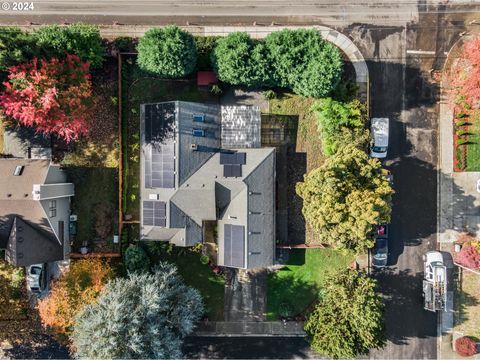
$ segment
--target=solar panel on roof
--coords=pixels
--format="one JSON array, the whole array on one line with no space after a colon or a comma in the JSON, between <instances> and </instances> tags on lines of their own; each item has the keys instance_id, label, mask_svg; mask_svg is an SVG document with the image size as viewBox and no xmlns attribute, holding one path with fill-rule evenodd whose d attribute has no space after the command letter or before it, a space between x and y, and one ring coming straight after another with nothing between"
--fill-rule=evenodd
<instances>
[{"instance_id":1,"label":"solar panel on roof","mask_svg":"<svg viewBox=\"0 0 480 360\"><path fill-rule=\"evenodd\" d=\"M174 132L175 108L175 103L166 103L164 104L150 104L145 106L145 140L153 145L144 153L145 159L144 164L145 168L144 173L146 188L175 188L175 136Z\"/></svg>"},{"instance_id":2,"label":"solar panel on roof","mask_svg":"<svg viewBox=\"0 0 480 360\"><path fill-rule=\"evenodd\" d=\"M242 166L240 165L226 164L228 165L224 165L224 177L241 177L242 175Z\"/></svg>"},{"instance_id":3,"label":"solar panel on roof","mask_svg":"<svg viewBox=\"0 0 480 360\"><path fill-rule=\"evenodd\" d=\"M166 203L162 201L143 201L143 225L151 226L155 226L166 227Z\"/></svg>"},{"instance_id":4,"label":"solar panel on roof","mask_svg":"<svg viewBox=\"0 0 480 360\"><path fill-rule=\"evenodd\" d=\"M220 164L222 165L226 164L230 164L232 163L231 160L233 153L227 153L221 152L220 155Z\"/></svg>"},{"instance_id":5,"label":"solar panel on roof","mask_svg":"<svg viewBox=\"0 0 480 360\"><path fill-rule=\"evenodd\" d=\"M246 164L246 153L242 152L239 152L235 154L236 159L235 160L235 164L239 164L242 165Z\"/></svg>"},{"instance_id":6,"label":"solar panel on roof","mask_svg":"<svg viewBox=\"0 0 480 360\"><path fill-rule=\"evenodd\" d=\"M245 231L245 227L237 225L225 224L224 227L224 262L225 266L228 266L241 268L245 267L245 239L244 235Z\"/></svg>"}]
</instances>

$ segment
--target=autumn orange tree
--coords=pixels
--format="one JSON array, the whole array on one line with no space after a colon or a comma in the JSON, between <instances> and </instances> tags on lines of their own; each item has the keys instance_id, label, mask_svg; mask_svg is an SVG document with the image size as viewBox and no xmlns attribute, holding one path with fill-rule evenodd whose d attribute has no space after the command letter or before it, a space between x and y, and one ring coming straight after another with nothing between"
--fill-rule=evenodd
<instances>
[{"instance_id":1,"label":"autumn orange tree","mask_svg":"<svg viewBox=\"0 0 480 360\"><path fill-rule=\"evenodd\" d=\"M452 105L462 111L474 108L478 108L480 104L480 36L464 43L462 50L462 56L455 60L447 74L447 87L449 92Z\"/></svg>"},{"instance_id":2,"label":"autumn orange tree","mask_svg":"<svg viewBox=\"0 0 480 360\"><path fill-rule=\"evenodd\" d=\"M62 337L68 336L73 329L74 321L77 314L85 305L93 303L105 285L113 276L113 272L109 263L99 259L93 258L78 260L72 262L69 269L57 280L52 283L51 290L48 296L38 302L38 308L39 314L43 325Z\"/></svg>"}]
</instances>

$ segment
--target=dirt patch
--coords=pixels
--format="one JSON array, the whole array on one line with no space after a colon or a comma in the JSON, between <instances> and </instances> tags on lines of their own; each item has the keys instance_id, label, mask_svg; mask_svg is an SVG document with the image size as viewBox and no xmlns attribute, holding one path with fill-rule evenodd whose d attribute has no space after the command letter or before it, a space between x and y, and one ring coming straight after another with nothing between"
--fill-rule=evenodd
<instances>
[{"instance_id":1,"label":"dirt patch","mask_svg":"<svg viewBox=\"0 0 480 360\"><path fill-rule=\"evenodd\" d=\"M455 306L456 310L455 323L455 330L462 333L466 336L472 336L480 340L480 275L475 274L468 271L462 271L460 288L456 290Z\"/></svg>"}]
</instances>

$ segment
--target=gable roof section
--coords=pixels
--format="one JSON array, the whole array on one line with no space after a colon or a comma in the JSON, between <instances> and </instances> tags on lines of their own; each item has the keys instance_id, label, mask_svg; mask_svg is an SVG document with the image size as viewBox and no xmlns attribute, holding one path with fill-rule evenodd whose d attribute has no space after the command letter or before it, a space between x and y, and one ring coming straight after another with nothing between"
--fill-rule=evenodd
<instances>
[{"instance_id":1,"label":"gable roof section","mask_svg":"<svg viewBox=\"0 0 480 360\"><path fill-rule=\"evenodd\" d=\"M18 217L15 217L11 229L6 247L5 258L8 262L15 266L27 266L33 264L42 263L59 260L62 260L64 256L63 251L63 244L48 234L33 227L27 222Z\"/></svg>"}]
</instances>

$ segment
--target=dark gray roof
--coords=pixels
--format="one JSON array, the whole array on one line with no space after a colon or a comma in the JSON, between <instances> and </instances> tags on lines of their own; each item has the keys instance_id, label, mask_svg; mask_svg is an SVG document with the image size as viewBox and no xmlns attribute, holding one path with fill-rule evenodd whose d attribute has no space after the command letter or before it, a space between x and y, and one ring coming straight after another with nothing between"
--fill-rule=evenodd
<instances>
[{"instance_id":1,"label":"dark gray roof","mask_svg":"<svg viewBox=\"0 0 480 360\"><path fill-rule=\"evenodd\" d=\"M178 102L178 112L177 116L178 126L178 137L179 145L178 150L179 174L179 185L181 185L196 171L214 154L219 151L221 146L220 121L220 107L217 105L213 105L185 102ZM205 115L205 122L197 122L193 121L193 115L200 114ZM195 129L204 130L205 136L201 137L193 136L192 131ZM192 143L196 145L198 150L192 152L191 147Z\"/></svg>"},{"instance_id":2,"label":"dark gray roof","mask_svg":"<svg viewBox=\"0 0 480 360\"><path fill-rule=\"evenodd\" d=\"M47 159L51 158L50 137L36 132L35 129L21 126L15 127L7 127L4 132L4 147L1 152L17 158L40 158Z\"/></svg>"},{"instance_id":3,"label":"dark gray roof","mask_svg":"<svg viewBox=\"0 0 480 360\"><path fill-rule=\"evenodd\" d=\"M63 245L53 236L40 230L18 217L14 218L9 238L6 246L5 255L6 261L15 266L28 266L34 264L42 263L60 260L64 259Z\"/></svg>"},{"instance_id":4,"label":"dark gray roof","mask_svg":"<svg viewBox=\"0 0 480 360\"><path fill-rule=\"evenodd\" d=\"M218 229L219 265L250 268L274 265L275 236L275 150L271 148L258 148L260 144L260 109L245 107L238 108L232 107L225 109L230 135L225 138L230 145L238 144L238 148L229 148L230 152L239 153L241 172L233 177L223 171L225 166L220 160L222 148L220 132L224 130L223 117L220 124L220 106L183 102L172 102L167 103L141 105L142 131L146 128L144 118L147 107L156 109L175 106L175 124L173 128L176 146L175 151L176 176L175 187L170 189L146 187L144 179L141 179L141 191L142 201L158 201L167 203L167 217L166 226L152 226L141 221L141 238L145 240L167 240L176 245L190 246L203 240L203 221L217 221ZM224 230L232 227L243 232L243 248L239 244L225 243ZM149 145L146 136L142 134L142 148L141 167L144 168ZM234 256L225 257L225 253L240 248L244 250ZM203 131L200 136L193 136L193 130ZM200 121L194 121L194 115L199 115Z\"/></svg>"}]
</instances>

